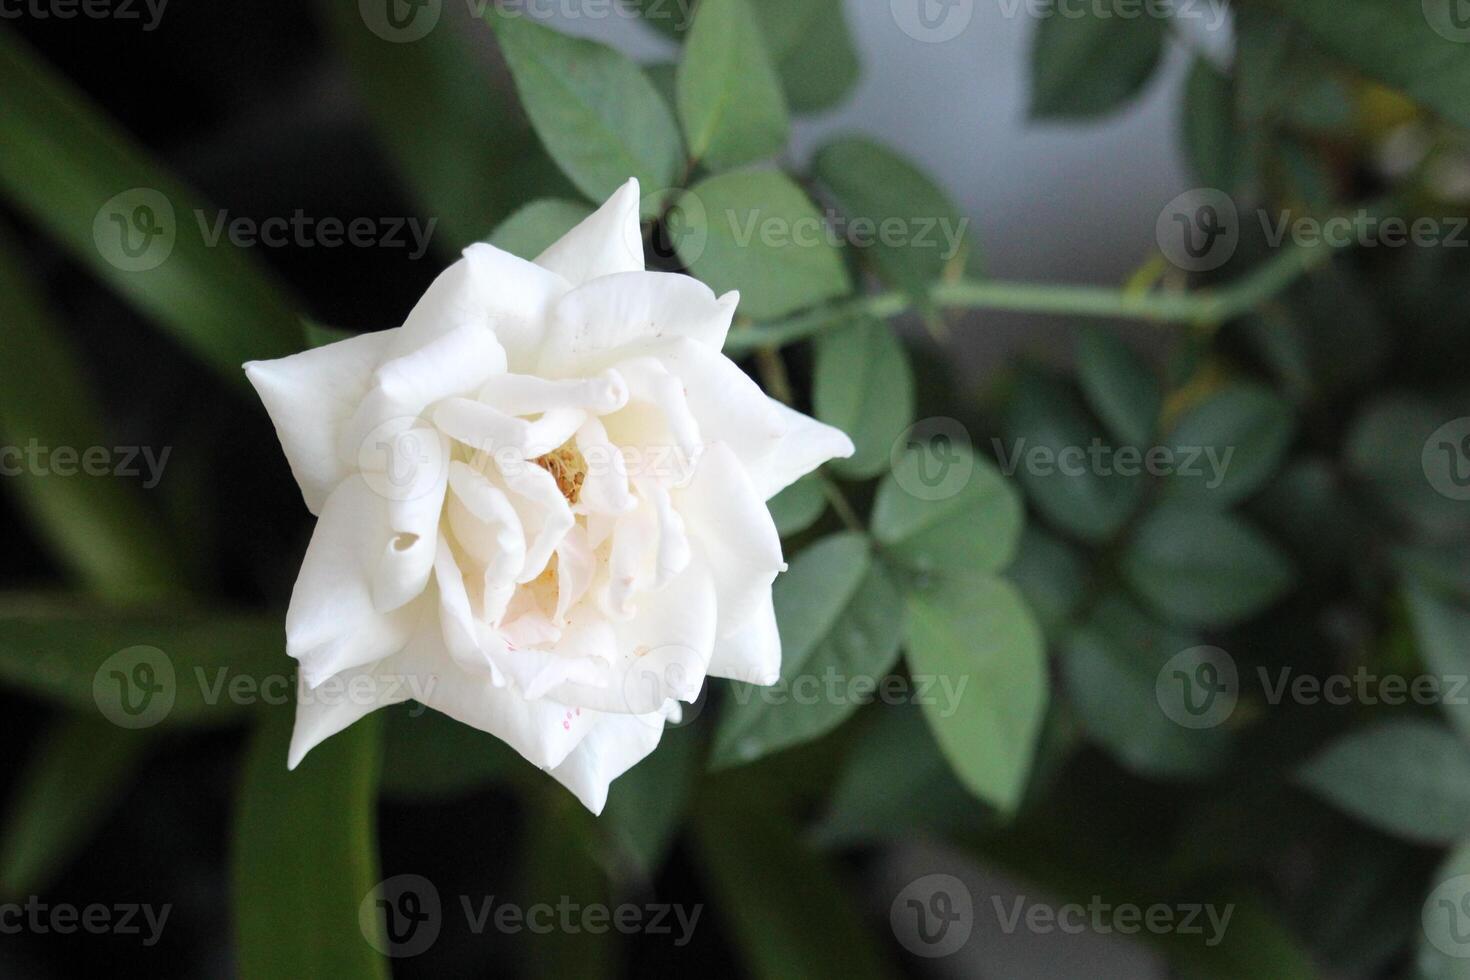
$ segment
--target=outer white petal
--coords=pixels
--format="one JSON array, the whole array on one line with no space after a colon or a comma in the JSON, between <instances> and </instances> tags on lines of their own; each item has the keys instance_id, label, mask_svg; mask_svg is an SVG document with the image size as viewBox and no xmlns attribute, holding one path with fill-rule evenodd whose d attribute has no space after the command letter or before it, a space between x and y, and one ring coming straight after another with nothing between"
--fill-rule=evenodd
<instances>
[{"instance_id":1,"label":"outer white petal","mask_svg":"<svg viewBox=\"0 0 1470 980\"><path fill-rule=\"evenodd\" d=\"M551 775L569 789L595 815L600 814L604 808L611 782L655 750L663 732L664 714L659 710L646 715L605 715L565 761L551 771Z\"/></svg>"},{"instance_id":2,"label":"outer white petal","mask_svg":"<svg viewBox=\"0 0 1470 980\"><path fill-rule=\"evenodd\" d=\"M747 466L764 459L777 447L788 428L776 402L765 394L759 385L726 356L701 344L679 339L658 344L650 353L682 383L689 411L695 420L704 443L722 442L730 446Z\"/></svg>"},{"instance_id":3,"label":"outer white petal","mask_svg":"<svg viewBox=\"0 0 1470 980\"><path fill-rule=\"evenodd\" d=\"M329 494L351 470L339 460L336 450L342 429L354 413L370 386L372 376L398 330L391 330L362 335L277 360L248 362L243 368L270 415L289 464L311 512L318 515Z\"/></svg>"},{"instance_id":4,"label":"outer white petal","mask_svg":"<svg viewBox=\"0 0 1470 980\"><path fill-rule=\"evenodd\" d=\"M296 716L287 761L288 769L294 769L310 750L332 735L343 730L378 708L400 703L414 696L415 683L401 674L397 657L390 657L377 662L345 671L330 678L315 690L308 688L303 677L298 685Z\"/></svg>"},{"instance_id":5,"label":"outer white petal","mask_svg":"<svg viewBox=\"0 0 1470 980\"><path fill-rule=\"evenodd\" d=\"M547 700L529 701L512 686L497 687L489 674L465 673L426 633L422 643L417 642L401 655L406 664L400 669L424 680L421 691L412 695L418 700L458 721L498 737L536 766L548 769L560 764L594 726L596 715Z\"/></svg>"},{"instance_id":6,"label":"outer white petal","mask_svg":"<svg viewBox=\"0 0 1470 980\"><path fill-rule=\"evenodd\" d=\"M740 297L735 292L718 299L706 285L687 275L657 272L627 272L595 279L567 293L552 306L550 329L539 357L539 373L550 378L586 375L608 365L619 357L635 355L637 346L653 343L664 338L688 337L718 351L722 347ZM633 347L624 355L616 353Z\"/></svg>"},{"instance_id":7,"label":"outer white petal","mask_svg":"<svg viewBox=\"0 0 1470 980\"><path fill-rule=\"evenodd\" d=\"M410 313L392 347L392 357L414 352L443 334L466 325L492 328L518 370L541 342L550 305L572 287L558 274L485 243L476 243L465 250L462 258L439 275Z\"/></svg>"},{"instance_id":8,"label":"outer white petal","mask_svg":"<svg viewBox=\"0 0 1470 980\"><path fill-rule=\"evenodd\" d=\"M557 274L575 286L596 278L623 272L644 271L644 257L640 224L640 188L636 178L631 178L596 211L536 258L537 264Z\"/></svg>"},{"instance_id":9,"label":"outer white petal","mask_svg":"<svg viewBox=\"0 0 1470 980\"><path fill-rule=\"evenodd\" d=\"M748 468L754 484L760 494L767 500L794 482L830 459L850 457L856 451L852 441L845 433L772 400L785 425L785 432L771 452Z\"/></svg>"},{"instance_id":10,"label":"outer white petal","mask_svg":"<svg viewBox=\"0 0 1470 980\"><path fill-rule=\"evenodd\" d=\"M717 638L708 671L709 676L726 678L763 686L774 684L780 677L781 643L771 595L768 589L761 603L752 615L732 632Z\"/></svg>"},{"instance_id":11,"label":"outer white petal","mask_svg":"<svg viewBox=\"0 0 1470 980\"><path fill-rule=\"evenodd\" d=\"M371 587L374 572L390 540L386 501L371 490L361 476L353 475L342 482L327 499L309 545L293 591L286 618L287 652L300 662L302 676L313 687L337 672L370 664L403 649L416 623L416 602L384 614L374 606Z\"/></svg>"},{"instance_id":12,"label":"outer white petal","mask_svg":"<svg viewBox=\"0 0 1470 980\"><path fill-rule=\"evenodd\" d=\"M771 584L784 565L778 533L766 504L730 448L720 442L707 447L687 488L675 492L675 503L691 536L697 541L712 572L719 598L719 635L725 635L744 625L769 598Z\"/></svg>"}]
</instances>

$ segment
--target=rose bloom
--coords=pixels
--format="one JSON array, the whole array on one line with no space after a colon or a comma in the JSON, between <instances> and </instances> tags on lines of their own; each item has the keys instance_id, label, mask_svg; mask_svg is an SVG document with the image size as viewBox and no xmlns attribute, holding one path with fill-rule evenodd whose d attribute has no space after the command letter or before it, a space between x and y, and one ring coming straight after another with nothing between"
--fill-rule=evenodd
<instances>
[{"instance_id":1,"label":"rose bloom","mask_svg":"<svg viewBox=\"0 0 1470 980\"><path fill-rule=\"evenodd\" d=\"M780 648L770 586L786 565L766 500L826 460L853 453L848 436L769 399L721 350L738 302L685 275L643 271L638 182L633 181L532 263L485 244L473 245L431 285L402 326L244 368L268 412L316 524L286 615L287 652L299 662L298 705L288 764L293 769L311 748L376 708L412 698L503 740L600 813L611 781L656 748L665 723L698 696L707 675L768 686L779 676Z\"/></svg>"}]
</instances>

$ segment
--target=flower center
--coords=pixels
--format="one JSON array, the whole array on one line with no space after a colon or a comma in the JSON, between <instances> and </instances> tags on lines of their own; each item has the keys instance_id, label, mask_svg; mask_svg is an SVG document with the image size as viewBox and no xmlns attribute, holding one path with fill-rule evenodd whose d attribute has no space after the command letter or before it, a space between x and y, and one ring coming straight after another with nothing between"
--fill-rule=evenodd
<instances>
[{"instance_id":1,"label":"flower center","mask_svg":"<svg viewBox=\"0 0 1470 980\"><path fill-rule=\"evenodd\" d=\"M561 493L569 503L575 505L578 501L587 470L587 462L572 440L569 440L557 449L535 458L533 462L547 471L553 476Z\"/></svg>"}]
</instances>

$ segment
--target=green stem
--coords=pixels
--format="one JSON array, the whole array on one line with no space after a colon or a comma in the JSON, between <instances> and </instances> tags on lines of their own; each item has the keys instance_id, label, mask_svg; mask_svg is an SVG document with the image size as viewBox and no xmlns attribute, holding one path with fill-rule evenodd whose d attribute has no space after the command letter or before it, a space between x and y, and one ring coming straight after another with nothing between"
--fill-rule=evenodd
<instances>
[{"instance_id":1,"label":"green stem","mask_svg":"<svg viewBox=\"0 0 1470 980\"><path fill-rule=\"evenodd\" d=\"M1333 250L1327 246L1289 248L1241 279L1221 289L1185 293L1133 292L1100 287L991 281L963 280L935 284L928 298L936 307L956 309L987 309L1074 316L1090 316L1214 326L1247 312L1280 293L1302 275L1325 262ZM907 312L914 304L909 293L891 291L861 297L775 323L755 325L730 333L725 350L733 356L761 347L777 347L806 338L834 326L864 316L887 318Z\"/></svg>"}]
</instances>

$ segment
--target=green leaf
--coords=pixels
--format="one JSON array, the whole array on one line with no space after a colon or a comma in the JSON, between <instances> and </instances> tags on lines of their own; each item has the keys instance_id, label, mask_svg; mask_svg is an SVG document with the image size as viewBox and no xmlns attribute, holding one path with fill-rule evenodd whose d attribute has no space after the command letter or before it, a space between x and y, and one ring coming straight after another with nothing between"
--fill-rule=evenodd
<instances>
[{"instance_id":1,"label":"green leaf","mask_svg":"<svg viewBox=\"0 0 1470 980\"><path fill-rule=\"evenodd\" d=\"M828 733L868 701L897 660L903 613L902 599L880 564L873 562L866 539L858 533L844 533L824 538L798 555L787 572L776 580L773 595L782 644L781 680L771 689L736 682L732 684L711 755L711 765L717 768L744 763Z\"/></svg>"},{"instance_id":2,"label":"green leaf","mask_svg":"<svg viewBox=\"0 0 1470 980\"><path fill-rule=\"evenodd\" d=\"M808 476L797 481L766 502L778 531L783 538L792 536L808 528L820 518L827 508L827 499L819 479L814 476Z\"/></svg>"},{"instance_id":3,"label":"green leaf","mask_svg":"<svg viewBox=\"0 0 1470 980\"><path fill-rule=\"evenodd\" d=\"M825 221L804 192L785 175L769 171L745 171L720 175L701 182L678 201L686 226L675 242L677 253L691 271L720 294L736 289L742 292L742 312L757 319L770 319L850 293L852 287L838 251L825 232Z\"/></svg>"},{"instance_id":4,"label":"green leaf","mask_svg":"<svg viewBox=\"0 0 1470 980\"><path fill-rule=\"evenodd\" d=\"M1077 16L1057 14L1040 19L1034 34L1031 61L1031 116L1036 119L1066 120L1092 118L1116 111L1139 94L1157 69L1163 54L1168 21L1155 15L1130 18L1103 16L1088 8L1088 12L1076 11Z\"/></svg>"},{"instance_id":5,"label":"green leaf","mask_svg":"<svg viewBox=\"0 0 1470 980\"><path fill-rule=\"evenodd\" d=\"M302 321L304 339L307 347L313 349L346 340L358 335L356 332L322 324L304 317Z\"/></svg>"},{"instance_id":6,"label":"green leaf","mask_svg":"<svg viewBox=\"0 0 1470 980\"><path fill-rule=\"evenodd\" d=\"M1079 336L1077 358L1079 382L1090 407L1118 441L1131 446L1148 447L1155 431L1162 403L1160 385L1153 371L1113 333L1099 328L1086 328Z\"/></svg>"},{"instance_id":7,"label":"green leaf","mask_svg":"<svg viewBox=\"0 0 1470 980\"><path fill-rule=\"evenodd\" d=\"M1295 20L1326 50L1461 125L1470 125L1470 108L1463 95L1470 86L1470 58L1464 42L1468 39L1462 26L1455 18L1454 0L1428 0L1424 3L1385 4L1371 0L1271 0L1271 6Z\"/></svg>"},{"instance_id":8,"label":"green leaf","mask_svg":"<svg viewBox=\"0 0 1470 980\"><path fill-rule=\"evenodd\" d=\"M1206 778L1218 767L1229 747L1228 730L1222 727L1187 728L1178 724L1162 711L1156 688L1159 673L1170 658L1197 645L1195 636L1156 623L1121 598L1111 597L1101 602L1089 621L1072 632L1061 661L1070 700L1085 730L1126 768L1141 775L1184 780Z\"/></svg>"},{"instance_id":9,"label":"green leaf","mask_svg":"<svg viewBox=\"0 0 1470 980\"><path fill-rule=\"evenodd\" d=\"M1180 624L1205 627L1228 625L1253 617L1283 597L1294 586L1295 572L1286 557L1258 531L1238 518L1204 506L1167 502L1145 518L1128 545L1122 560L1122 570L1129 584L1160 613Z\"/></svg>"},{"instance_id":10,"label":"green leaf","mask_svg":"<svg viewBox=\"0 0 1470 980\"><path fill-rule=\"evenodd\" d=\"M147 727L152 724L207 725L231 722L252 705L264 703L266 697L289 699L295 687L294 663L284 655L284 630L279 617L246 616L171 608L167 610L133 609L121 611L74 602L36 597L7 597L0 605L0 683L59 704L102 714L125 727ZM231 682L249 685L249 697L231 693Z\"/></svg>"},{"instance_id":11,"label":"green leaf","mask_svg":"<svg viewBox=\"0 0 1470 980\"><path fill-rule=\"evenodd\" d=\"M848 240L871 257L880 275L889 283L923 295L956 257L963 261L968 220L962 218L947 194L914 164L892 150L867 139L851 137L831 142L818 151L813 162L813 174L830 190L847 219Z\"/></svg>"},{"instance_id":12,"label":"green leaf","mask_svg":"<svg viewBox=\"0 0 1470 980\"><path fill-rule=\"evenodd\" d=\"M601 819L643 878L650 879L661 869L685 816L698 768L701 745L698 732L689 724L678 727L666 726L656 751L622 775L611 786L606 806Z\"/></svg>"},{"instance_id":13,"label":"green leaf","mask_svg":"<svg viewBox=\"0 0 1470 980\"><path fill-rule=\"evenodd\" d=\"M1001 454L1002 471L1017 474L1030 502L1054 525L1087 542L1102 542L1119 530L1132 513L1142 495L1143 483L1135 477L1119 475L1115 468L1107 473L1092 465L1088 454L1094 445L1106 448L1099 425L1091 418L1069 386L1029 370L1020 376L1005 424L1009 443Z\"/></svg>"},{"instance_id":14,"label":"green leaf","mask_svg":"<svg viewBox=\"0 0 1470 980\"><path fill-rule=\"evenodd\" d=\"M832 792L828 808L814 835L822 845L844 847L913 836L916 827L943 833L974 826L983 816L972 795L959 783L936 742L919 708L908 705L888 705L874 713L845 756L844 768Z\"/></svg>"},{"instance_id":15,"label":"green leaf","mask_svg":"<svg viewBox=\"0 0 1470 980\"><path fill-rule=\"evenodd\" d=\"M42 229L57 239L78 260L233 384L246 384L240 365L249 359L283 356L299 350L299 325L283 287L245 251L231 247L211 247L197 230L196 213L206 213L197 197L146 155L82 95L28 50L14 30L0 33L0 141L7 149L0 157L0 190Z\"/></svg>"},{"instance_id":16,"label":"green leaf","mask_svg":"<svg viewBox=\"0 0 1470 980\"><path fill-rule=\"evenodd\" d=\"M749 0L784 88L788 105L794 112L809 113L832 108L846 96L859 78L860 64L845 16L842 0ZM689 4L667 0L629 0L640 11L643 21L667 36L678 38L690 29Z\"/></svg>"},{"instance_id":17,"label":"green leaf","mask_svg":"<svg viewBox=\"0 0 1470 980\"><path fill-rule=\"evenodd\" d=\"M1470 611L1456 606L1423 588L1412 586L1407 589L1406 599L1421 659L1430 672L1444 681L1448 691L1470 677L1470 651L1465 644L1470 635ZM1441 705L1452 725L1470 742L1470 702L1463 696L1440 698Z\"/></svg>"},{"instance_id":18,"label":"green leaf","mask_svg":"<svg viewBox=\"0 0 1470 980\"><path fill-rule=\"evenodd\" d=\"M349 72L354 91L390 159L406 180L423 215L436 218L436 252L454 256L529 197L570 191L535 138L508 87L495 83L471 37L455 25L436 24L420 37L414 23L430 24L441 8L436 4L415 6L403 40L382 36L365 24L368 6L320 0L314 6L333 46Z\"/></svg>"},{"instance_id":19,"label":"green leaf","mask_svg":"<svg viewBox=\"0 0 1470 980\"><path fill-rule=\"evenodd\" d=\"M833 108L843 100L855 85L861 73L860 61L847 23L842 0L754 0L755 5L791 109L799 113L813 113Z\"/></svg>"},{"instance_id":20,"label":"green leaf","mask_svg":"<svg viewBox=\"0 0 1470 980\"><path fill-rule=\"evenodd\" d=\"M47 887L53 877L75 859L107 817L134 778L151 741L147 734L122 732L99 717L85 714L68 714L51 723L40 742L26 760L12 791L0 835L0 893L8 897L26 896Z\"/></svg>"},{"instance_id":21,"label":"green leaf","mask_svg":"<svg viewBox=\"0 0 1470 980\"><path fill-rule=\"evenodd\" d=\"M1234 120L1235 93L1230 77L1220 71L1207 56L1195 56L1186 85L1180 124L1185 154L1198 181L1204 186L1231 193L1238 185L1243 154Z\"/></svg>"},{"instance_id":22,"label":"green leaf","mask_svg":"<svg viewBox=\"0 0 1470 980\"><path fill-rule=\"evenodd\" d=\"M849 459L834 459L828 464L834 472L853 478L869 478L887 469L893 445L914 419L914 382L906 350L886 322L873 318L864 318L838 329L825 331L815 340L815 363L813 371L813 405L816 417L850 435L857 450Z\"/></svg>"},{"instance_id":23,"label":"green leaf","mask_svg":"<svg viewBox=\"0 0 1470 980\"><path fill-rule=\"evenodd\" d=\"M530 121L550 155L583 194L600 204L632 176L638 179L645 194L645 217L657 213L663 201L654 193L674 185L683 162L678 130L667 105L636 65L619 52L595 42L563 35L522 16L498 12L486 14L494 28Z\"/></svg>"},{"instance_id":24,"label":"green leaf","mask_svg":"<svg viewBox=\"0 0 1470 980\"><path fill-rule=\"evenodd\" d=\"M597 819L558 785L533 806L526 822L527 834L522 850L522 888L529 902L564 901L580 908L611 907L610 884L593 850L599 838ZM531 929L518 937L517 949L528 977L596 979L617 976L616 966L621 960L619 929Z\"/></svg>"},{"instance_id":25,"label":"green leaf","mask_svg":"<svg viewBox=\"0 0 1470 980\"><path fill-rule=\"evenodd\" d=\"M1447 844L1462 839L1470 828L1470 749L1447 728L1423 721L1384 722L1338 739L1303 766L1298 775L1304 785L1338 808L1391 834L1427 844Z\"/></svg>"},{"instance_id":26,"label":"green leaf","mask_svg":"<svg viewBox=\"0 0 1470 980\"><path fill-rule=\"evenodd\" d=\"M162 544L157 522L141 505L137 489L112 474L114 445L101 424L102 417L75 351L43 305L9 238L0 236L0 346L0 438L20 451L33 443L49 451L36 459L39 470L8 456L0 457L0 472L13 473L4 480L64 564L90 588L110 600L156 599L175 589L172 557ZM64 472L56 452L65 448L75 455ZM99 473L93 448L109 457L104 471ZM91 454L93 473L84 469Z\"/></svg>"},{"instance_id":27,"label":"green leaf","mask_svg":"<svg viewBox=\"0 0 1470 980\"><path fill-rule=\"evenodd\" d=\"M1025 526L1020 538L1016 556L1004 576L1019 588L1048 637L1053 638L1061 634L1086 597L1089 570L1084 560L1075 548L1032 523Z\"/></svg>"},{"instance_id":28,"label":"green leaf","mask_svg":"<svg viewBox=\"0 0 1470 980\"><path fill-rule=\"evenodd\" d=\"M872 929L852 904L853 889L841 879L839 869L812 852L799 838L796 827L761 796L724 787L703 797L694 826L700 872L736 944L749 975L760 980L785 980L794 976L819 980L874 980L889 974Z\"/></svg>"},{"instance_id":29,"label":"green leaf","mask_svg":"<svg viewBox=\"0 0 1470 980\"><path fill-rule=\"evenodd\" d=\"M1183 464L1169 476L1167 491L1176 498L1223 508L1243 501L1276 475L1295 434L1295 422L1290 405L1267 388L1251 384L1239 384L1221 390L1185 413L1167 437L1181 462L1198 453L1193 473L1185 471Z\"/></svg>"},{"instance_id":30,"label":"green leaf","mask_svg":"<svg viewBox=\"0 0 1470 980\"><path fill-rule=\"evenodd\" d=\"M387 965L370 941L385 949L381 912L372 907L370 894L379 882L375 811L380 759L379 719L370 715L319 745L293 772L285 768L294 712L284 707L266 713L247 749L237 797L232 862L236 965L242 980L288 976L304 978L388 977Z\"/></svg>"},{"instance_id":31,"label":"green leaf","mask_svg":"<svg viewBox=\"0 0 1470 980\"><path fill-rule=\"evenodd\" d=\"M1379 397L1364 409L1347 436L1344 461L1352 472L1366 482L1374 498L1397 519L1435 536L1462 535L1470 525L1470 509L1461 502L1437 492L1426 471L1426 457L1437 462L1445 457L1425 453L1426 446L1438 429L1453 418L1417 396L1396 394Z\"/></svg>"},{"instance_id":32,"label":"green leaf","mask_svg":"<svg viewBox=\"0 0 1470 980\"><path fill-rule=\"evenodd\" d=\"M459 799L517 776L524 763L502 740L412 701L379 710L384 717L384 742L381 790L385 796L407 801L439 801Z\"/></svg>"},{"instance_id":33,"label":"green leaf","mask_svg":"<svg viewBox=\"0 0 1470 980\"><path fill-rule=\"evenodd\" d=\"M691 157L718 171L772 156L784 147L789 137L789 120L782 90L768 53L765 40L746 0L703 0L698 7L685 45L677 77L677 107Z\"/></svg>"},{"instance_id":34,"label":"green leaf","mask_svg":"<svg viewBox=\"0 0 1470 980\"><path fill-rule=\"evenodd\" d=\"M953 448L960 467L973 466L970 477L955 494L932 501L912 491L925 486L920 477L921 458L917 451L906 452L895 471L884 478L878 489L872 516L872 531L887 557L919 571L998 572L1013 560L1024 523L1023 509L1017 491L988 462L975 458L967 446Z\"/></svg>"},{"instance_id":35,"label":"green leaf","mask_svg":"<svg viewBox=\"0 0 1470 980\"><path fill-rule=\"evenodd\" d=\"M593 210L584 203L552 199L544 199L532 202L519 209L497 226L488 240L490 244L527 260L533 260L591 214Z\"/></svg>"},{"instance_id":36,"label":"green leaf","mask_svg":"<svg viewBox=\"0 0 1470 980\"><path fill-rule=\"evenodd\" d=\"M994 578L958 575L942 579L934 589L909 595L905 646L912 675L931 679L934 695L922 701L925 716L957 776L973 793L1002 811L1013 811L1020 802L1031 767L1049 695L1043 636L1018 592L1010 584Z\"/></svg>"}]
</instances>

